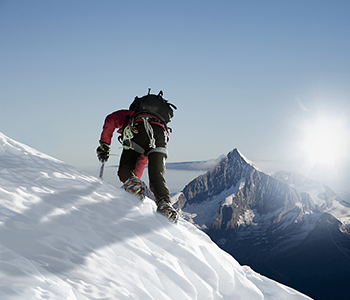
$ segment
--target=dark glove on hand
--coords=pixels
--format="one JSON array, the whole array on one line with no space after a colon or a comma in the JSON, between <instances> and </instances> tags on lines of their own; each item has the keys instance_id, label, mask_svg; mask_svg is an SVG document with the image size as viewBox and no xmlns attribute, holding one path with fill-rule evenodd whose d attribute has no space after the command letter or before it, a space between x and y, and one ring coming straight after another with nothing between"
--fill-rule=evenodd
<instances>
[{"instance_id":1,"label":"dark glove on hand","mask_svg":"<svg viewBox=\"0 0 350 300\"><path fill-rule=\"evenodd\" d=\"M110 149L109 147L110 145L104 142L100 141L100 145L96 150L98 159L102 162L102 161L106 162L108 160L109 156Z\"/></svg>"}]
</instances>

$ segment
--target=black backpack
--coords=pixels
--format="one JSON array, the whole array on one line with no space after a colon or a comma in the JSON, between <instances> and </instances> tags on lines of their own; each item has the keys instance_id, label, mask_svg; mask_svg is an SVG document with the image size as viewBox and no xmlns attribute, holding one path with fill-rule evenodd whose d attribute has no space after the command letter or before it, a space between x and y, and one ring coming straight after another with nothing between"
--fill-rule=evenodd
<instances>
[{"instance_id":1,"label":"black backpack","mask_svg":"<svg viewBox=\"0 0 350 300\"><path fill-rule=\"evenodd\" d=\"M171 121L171 119L174 115L174 111L173 109L177 110L177 107L169 102L163 98L163 93L161 90L158 95L150 94L150 88L148 94L140 98L136 96L134 100L130 105L129 110L134 110L135 112L134 116L135 116L141 113L149 113L157 118L162 121L165 125Z\"/></svg>"}]
</instances>

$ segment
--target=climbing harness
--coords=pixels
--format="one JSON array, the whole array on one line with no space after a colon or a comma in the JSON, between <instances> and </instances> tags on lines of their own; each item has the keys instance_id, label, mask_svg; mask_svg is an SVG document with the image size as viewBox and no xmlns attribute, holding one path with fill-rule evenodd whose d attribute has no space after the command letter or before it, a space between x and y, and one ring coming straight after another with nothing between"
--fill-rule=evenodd
<instances>
[{"instance_id":1,"label":"climbing harness","mask_svg":"<svg viewBox=\"0 0 350 300\"><path fill-rule=\"evenodd\" d=\"M146 150L142 149L139 145L132 141L134 134L138 134L139 132L136 126L134 126L134 122L135 118L133 116L131 120L128 119L126 123L127 124L124 128L122 134L118 139L121 143L122 145L123 146L119 148L122 148L126 150L134 150L138 152L142 153ZM154 137L154 132L150 122L154 120L154 118L150 116L146 115L140 115L142 116L137 116L136 119L141 119L143 122L145 130L148 136L150 142L149 144L149 148L154 149L156 148L156 141Z\"/></svg>"}]
</instances>

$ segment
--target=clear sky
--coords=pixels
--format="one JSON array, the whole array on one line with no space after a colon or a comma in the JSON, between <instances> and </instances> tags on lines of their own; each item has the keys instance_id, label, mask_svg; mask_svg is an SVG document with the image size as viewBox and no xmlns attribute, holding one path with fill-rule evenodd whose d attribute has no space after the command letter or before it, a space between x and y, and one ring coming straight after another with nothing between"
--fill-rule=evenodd
<instances>
[{"instance_id":1,"label":"clear sky","mask_svg":"<svg viewBox=\"0 0 350 300\"><path fill-rule=\"evenodd\" d=\"M0 132L81 169L98 168L95 152L105 116L113 111L128 107L134 97L145 95L150 86L155 94L162 88L165 98L179 107L171 124L173 131L169 145L169 162L213 159L237 147L248 159L288 163L312 175L330 174L330 168L310 163L310 153L302 149L306 138L305 124L315 124L317 118L340 120L344 134L339 138L348 141L350 108L350 1L329 0L257 1L89 1L0 0ZM348 144L343 143L340 158L332 167L332 179L345 178L349 173ZM120 154L119 143L114 139L112 146L112 153ZM118 164L118 157L113 157L109 163ZM336 142L327 139L327 145Z\"/></svg>"}]
</instances>

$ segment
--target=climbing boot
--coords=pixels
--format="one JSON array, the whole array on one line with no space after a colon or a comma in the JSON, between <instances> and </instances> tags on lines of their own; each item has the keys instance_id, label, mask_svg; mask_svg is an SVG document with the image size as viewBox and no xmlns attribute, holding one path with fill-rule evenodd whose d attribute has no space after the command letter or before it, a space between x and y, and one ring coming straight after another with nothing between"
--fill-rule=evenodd
<instances>
[{"instance_id":1,"label":"climbing boot","mask_svg":"<svg viewBox=\"0 0 350 300\"><path fill-rule=\"evenodd\" d=\"M134 176L133 176L128 179L128 180L124 182L124 190L131 194L137 195L140 199L142 202L145 198L145 188L141 180L138 178Z\"/></svg>"},{"instance_id":2,"label":"climbing boot","mask_svg":"<svg viewBox=\"0 0 350 300\"><path fill-rule=\"evenodd\" d=\"M161 200L157 202L157 212L163 215L169 219L171 221L175 223L177 223L178 217L178 212L172 207L171 203L164 200Z\"/></svg>"}]
</instances>

